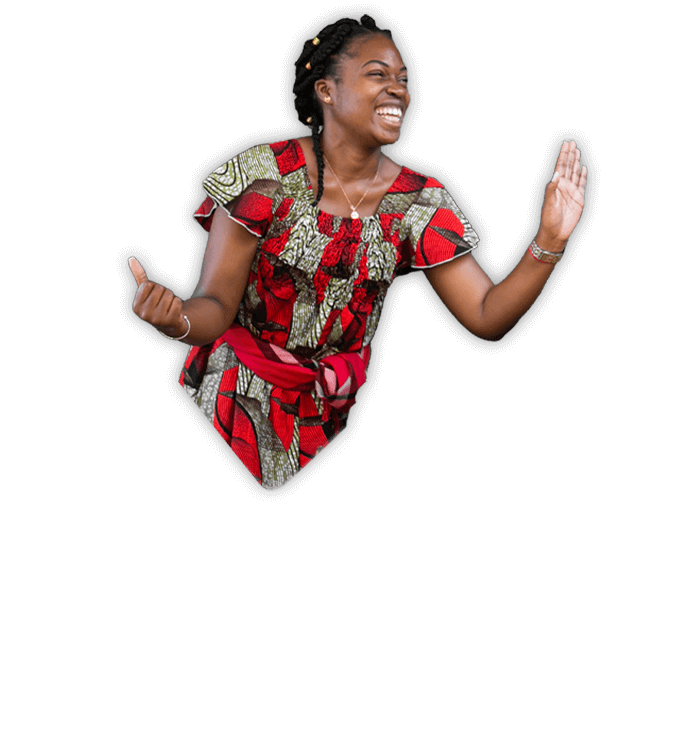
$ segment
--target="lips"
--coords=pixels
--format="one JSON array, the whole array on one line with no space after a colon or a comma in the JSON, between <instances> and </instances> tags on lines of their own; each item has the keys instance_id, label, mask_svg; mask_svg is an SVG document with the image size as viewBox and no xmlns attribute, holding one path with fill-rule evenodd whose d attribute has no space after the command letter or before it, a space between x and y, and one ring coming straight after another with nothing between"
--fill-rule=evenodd
<instances>
[{"instance_id":1,"label":"lips","mask_svg":"<svg viewBox=\"0 0 700 750\"><path fill-rule=\"evenodd\" d=\"M389 124L396 125L400 125L403 118L403 108L396 106L383 106L377 108L375 110L382 119Z\"/></svg>"}]
</instances>

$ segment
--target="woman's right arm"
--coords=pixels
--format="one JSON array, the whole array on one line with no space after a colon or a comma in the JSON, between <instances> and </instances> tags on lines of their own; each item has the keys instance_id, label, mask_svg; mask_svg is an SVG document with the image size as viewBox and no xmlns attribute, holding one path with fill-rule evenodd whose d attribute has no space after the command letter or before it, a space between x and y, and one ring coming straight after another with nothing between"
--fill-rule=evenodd
<instances>
[{"instance_id":1,"label":"woman's right arm","mask_svg":"<svg viewBox=\"0 0 700 750\"><path fill-rule=\"evenodd\" d=\"M250 270L256 251L258 238L238 223L230 218L224 209L218 207L214 214L199 281L191 298L184 301L174 295L172 291L149 280L143 268L135 258L129 259L129 266L138 284L138 288L133 305L134 313L166 335L178 338L188 330L185 314L190 322L189 334L182 340L187 344L201 346L215 341L226 331L235 318L247 284Z\"/></svg>"}]
</instances>

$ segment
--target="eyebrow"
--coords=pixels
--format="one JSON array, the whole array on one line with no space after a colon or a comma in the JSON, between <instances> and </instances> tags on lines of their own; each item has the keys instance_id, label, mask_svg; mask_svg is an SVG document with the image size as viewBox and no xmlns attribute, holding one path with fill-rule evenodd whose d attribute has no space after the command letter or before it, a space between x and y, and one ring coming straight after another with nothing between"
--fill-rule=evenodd
<instances>
[{"instance_id":1,"label":"eyebrow","mask_svg":"<svg viewBox=\"0 0 700 750\"><path fill-rule=\"evenodd\" d=\"M385 62L378 60L370 60L363 64L362 68L372 63L375 63L383 66L387 68L390 66ZM404 66L399 70L401 71L405 71L408 69Z\"/></svg>"}]
</instances>

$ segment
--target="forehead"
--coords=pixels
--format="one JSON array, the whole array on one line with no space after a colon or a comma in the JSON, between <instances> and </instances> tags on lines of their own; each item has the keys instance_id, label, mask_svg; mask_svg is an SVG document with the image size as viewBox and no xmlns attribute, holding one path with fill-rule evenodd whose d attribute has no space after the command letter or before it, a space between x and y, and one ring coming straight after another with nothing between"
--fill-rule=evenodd
<instances>
[{"instance_id":1,"label":"forehead","mask_svg":"<svg viewBox=\"0 0 700 750\"><path fill-rule=\"evenodd\" d=\"M345 67L350 65L360 68L371 60L381 61L392 67L403 68L404 64L398 50L391 39L382 34L376 34L371 36L354 40L347 49L347 54L341 64Z\"/></svg>"}]
</instances>

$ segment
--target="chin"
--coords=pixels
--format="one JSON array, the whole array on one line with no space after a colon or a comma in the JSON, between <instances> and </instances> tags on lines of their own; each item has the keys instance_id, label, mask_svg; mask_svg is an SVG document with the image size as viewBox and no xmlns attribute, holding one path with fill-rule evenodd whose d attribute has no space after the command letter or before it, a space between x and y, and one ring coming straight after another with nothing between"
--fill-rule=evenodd
<instances>
[{"instance_id":1,"label":"chin","mask_svg":"<svg viewBox=\"0 0 700 750\"><path fill-rule=\"evenodd\" d=\"M387 139L387 145L392 144L398 141L400 137L400 132L392 136Z\"/></svg>"},{"instance_id":2,"label":"chin","mask_svg":"<svg viewBox=\"0 0 700 750\"><path fill-rule=\"evenodd\" d=\"M398 141L401 134L399 129L395 133L391 133L383 132L377 135L377 139L382 146L389 145L394 143Z\"/></svg>"}]
</instances>

